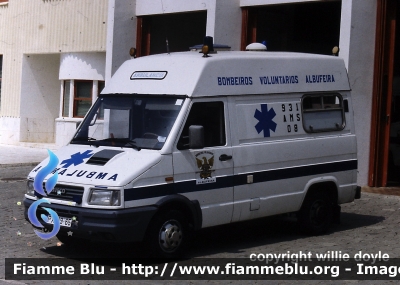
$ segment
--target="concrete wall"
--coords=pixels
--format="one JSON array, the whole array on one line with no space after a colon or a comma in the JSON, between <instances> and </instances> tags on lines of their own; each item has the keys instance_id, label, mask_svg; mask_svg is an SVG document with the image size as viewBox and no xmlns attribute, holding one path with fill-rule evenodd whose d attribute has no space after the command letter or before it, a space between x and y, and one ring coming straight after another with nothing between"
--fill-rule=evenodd
<instances>
[{"instance_id":1,"label":"concrete wall","mask_svg":"<svg viewBox=\"0 0 400 285\"><path fill-rule=\"evenodd\" d=\"M239 5L241 1L237 0L217 0L216 2L215 9L211 9L207 11L208 15L207 20L207 31L209 35L214 37L214 42L220 44L224 44L230 46L232 50L240 50L241 30L241 9Z\"/></svg>"},{"instance_id":2,"label":"concrete wall","mask_svg":"<svg viewBox=\"0 0 400 285\"><path fill-rule=\"evenodd\" d=\"M323 0L240 0L240 5L243 6L253 6L264 5L283 4L297 3L304 2L321 1L325 1Z\"/></svg>"},{"instance_id":3,"label":"concrete wall","mask_svg":"<svg viewBox=\"0 0 400 285\"><path fill-rule=\"evenodd\" d=\"M103 81L105 80L106 62L106 55L104 52L90 53L81 53L68 53L62 54L60 58L58 78L58 89L60 94L59 97L59 107L57 110L57 116L54 117L56 134L55 140L56 146L63 146L69 143L75 132L77 127L82 120L81 118L62 117L62 111L63 107L61 103L63 92L62 80L70 80L71 82L70 92L69 113L72 113L73 107L73 102L74 90L73 86L74 80L80 80ZM97 99L98 89L98 85L95 81L93 86L92 103Z\"/></svg>"},{"instance_id":4,"label":"concrete wall","mask_svg":"<svg viewBox=\"0 0 400 285\"><path fill-rule=\"evenodd\" d=\"M207 10L215 6L215 2L220 0L208 0L198 1L176 0L136 0L136 15L139 16L160 14L175 13L194 11L200 11Z\"/></svg>"},{"instance_id":5,"label":"concrete wall","mask_svg":"<svg viewBox=\"0 0 400 285\"><path fill-rule=\"evenodd\" d=\"M102 52L94 53L84 53L68 53L62 54L60 58L59 79L62 80L74 79L79 80L105 80L105 60L106 54Z\"/></svg>"},{"instance_id":6,"label":"concrete wall","mask_svg":"<svg viewBox=\"0 0 400 285\"><path fill-rule=\"evenodd\" d=\"M28 125L37 127L37 119L45 121L53 118L53 112L58 113L59 106L48 112L25 115L23 111L30 110L26 100L28 97L27 92L31 84L22 77L28 75L31 81L37 79L41 80L47 76L41 74L29 75L32 70L46 73L55 71L57 67L52 64L57 61L53 55L71 52L105 52L106 46L106 31L108 0L14 0L0 6L0 52L3 56L3 70L0 118L0 143L15 144L21 141L32 140L37 141L38 136L27 133ZM52 92L43 95L49 103L53 95L59 100L59 83L51 81L45 92ZM44 62L43 69L49 64L50 70L42 69L37 59L49 60L48 64ZM31 57L36 54L46 54L50 57ZM40 124L47 129L52 127L47 123ZM38 89L33 92L38 92L41 82L37 82ZM54 75L58 77L58 68ZM31 128L35 133L38 129ZM49 115L44 119L43 114ZM54 91L57 84L57 92Z\"/></svg>"},{"instance_id":7,"label":"concrete wall","mask_svg":"<svg viewBox=\"0 0 400 285\"><path fill-rule=\"evenodd\" d=\"M24 55L23 60L22 72L23 84L21 84L21 103L20 110L21 114L20 121L20 142L54 143L55 127L55 119L58 115L58 111L60 103L58 74L60 57L58 54L52 55Z\"/></svg>"},{"instance_id":8,"label":"concrete wall","mask_svg":"<svg viewBox=\"0 0 400 285\"><path fill-rule=\"evenodd\" d=\"M3 73L2 108L0 112L0 142L16 143L22 140L39 140L45 137L42 130L54 128L46 120L57 118L60 104L60 78L72 77L62 69L57 80L47 72L56 70L57 54L63 54L84 52L95 53L107 50L104 79L109 79L118 67L130 57L128 53L130 47L136 47L136 16L199 11L207 11L206 34L214 37L214 42L231 46L234 51L240 48L241 28L241 7L319 1L317 0L205 0L201 1L173 0L66 0L62 1L48 0L15 0L0 6L0 54L3 54ZM353 102L359 153L359 185L367 185L369 159L372 92L376 18L376 0L342 0L340 47L339 56L345 60L353 93ZM67 127L69 132L76 127L76 122L72 120L68 125L60 126L60 130ZM36 129L38 119L43 119L40 130ZM42 82L47 81L51 82L46 88L42 87ZM43 134L35 136L30 130ZM29 97L39 102L30 103ZM44 74L33 74L34 71L42 73L45 68ZM62 119L57 119L57 124L62 123ZM24 82L23 77L27 77L29 81ZM42 112L34 113L39 108ZM29 86L35 86L31 91ZM48 61L41 64L41 60ZM68 59L67 55L62 57Z\"/></svg>"},{"instance_id":9,"label":"concrete wall","mask_svg":"<svg viewBox=\"0 0 400 285\"><path fill-rule=\"evenodd\" d=\"M111 78L111 77L122 63L130 58L129 49L136 46L136 10L135 12L136 4L136 0L127 1L113 0L109 0L108 7L107 44L106 67L106 81Z\"/></svg>"},{"instance_id":10,"label":"concrete wall","mask_svg":"<svg viewBox=\"0 0 400 285\"><path fill-rule=\"evenodd\" d=\"M202 11L207 11L207 21L206 34L214 37L214 41L223 44L231 45L235 49L239 49L240 45L241 13L239 5L239 0L211 0L197 1L175 0L141 0L125 1L109 0L107 38L106 81L110 78L121 64L126 60L130 59L129 53L129 49L136 46L136 24L137 20L136 16L143 16L185 12ZM199 43L203 40L199 38Z\"/></svg>"},{"instance_id":11,"label":"concrete wall","mask_svg":"<svg viewBox=\"0 0 400 285\"><path fill-rule=\"evenodd\" d=\"M375 42L376 20L376 0L342 0L342 17L340 45L340 51L339 56L344 58L348 69L350 85L352 89L353 103L358 149L358 181L359 185L366 185L368 182L368 176L371 126L372 98L374 66Z\"/></svg>"}]
</instances>

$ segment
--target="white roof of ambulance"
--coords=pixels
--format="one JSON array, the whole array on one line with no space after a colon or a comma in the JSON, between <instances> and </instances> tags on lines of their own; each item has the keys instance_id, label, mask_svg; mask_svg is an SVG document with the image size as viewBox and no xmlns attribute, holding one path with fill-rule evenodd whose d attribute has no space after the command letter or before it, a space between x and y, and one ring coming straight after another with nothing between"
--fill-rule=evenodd
<instances>
[{"instance_id":1,"label":"white roof of ambulance","mask_svg":"<svg viewBox=\"0 0 400 285\"><path fill-rule=\"evenodd\" d=\"M146 56L126 61L117 71L113 77L107 84L101 94L164 94L185 95L193 97L202 96L288 93L295 92L332 91L339 91L350 90L346 69L343 60L337 57L320 55L298 53L276 52L227 51L209 55L211 57L202 57L201 53L191 51L175 53ZM166 75L163 79L155 78ZM137 75L136 79L130 78Z\"/></svg>"}]
</instances>

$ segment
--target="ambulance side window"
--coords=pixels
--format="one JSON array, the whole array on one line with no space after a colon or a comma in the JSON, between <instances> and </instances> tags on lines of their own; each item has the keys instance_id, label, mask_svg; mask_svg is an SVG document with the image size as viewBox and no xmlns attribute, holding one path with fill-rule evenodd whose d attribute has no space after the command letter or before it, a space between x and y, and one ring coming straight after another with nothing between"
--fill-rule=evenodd
<instances>
[{"instance_id":1,"label":"ambulance side window","mask_svg":"<svg viewBox=\"0 0 400 285\"><path fill-rule=\"evenodd\" d=\"M338 94L319 94L315 95L305 95L302 100L303 124L304 128L306 132L311 133L329 131L339 131L344 129L345 125L343 101L342 97Z\"/></svg>"},{"instance_id":2,"label":"ambulance side window","mask_svg":"<svg viewBox=\"0 0 400 285\"><path fill-rule=\"evenodd\" d=\"M222 146L226 144L225 124L224 115L224 106L223 102L199 102L192 105L190 112L178 143L177 148L181 150L184 149L188 149L188 134L189 126L194 125L200 125L204 127L204 133L205 147Z\"/></svg>"}]
</instances>

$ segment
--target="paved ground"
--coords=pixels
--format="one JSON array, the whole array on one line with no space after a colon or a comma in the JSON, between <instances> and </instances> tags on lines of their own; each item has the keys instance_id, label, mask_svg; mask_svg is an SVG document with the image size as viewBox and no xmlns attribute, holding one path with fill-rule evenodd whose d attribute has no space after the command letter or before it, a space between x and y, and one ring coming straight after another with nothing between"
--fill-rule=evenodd
<instances>
[{"instance_id":1,"label":"paved ground","mask_svg":"<svg viewBox=\"0 0 400 285\"><path fill-rule=\"evenodd\" d=\"M46 149L55 150L56 146L51 144L47 145L43 144L38 147L19 146L15 146L0 144L0 168L8 167L12 165L31 165L39 162L48 157L48 153Z\"/></svg>"},{"instance_id":2,"label":"paved ground","mask_svg":"<svg viewBox=\"0 0 400 285\"><path fill-rule=\"evenodd\" d=\"M308 251L321 253L333 250L353 255L358 252L373 253L384 252L389 254L391 258L400 258L399 234L400 218L400 197L368 193L363 193L362 198L354 203L343 205L342 210L342 223L334 226L327 235L312 237L301 234L295 222L289 219L277 218L271 218L208 229L199 232L187 253L188 257L192 258L199 257L248 258L251 253L278 253ZM20 258L25 257L74 259L81 258L102 258L131 257L137 254L143 255L140 246L114 246L88 245L84 248L72 249L63 245L57 246L58 240L54 238L47 241L42 240L35 235L32 227L23 219L23 206L16 203L23 200L25 185L24 179L31 168L30 166L0 167L0 250L1 254L0 265L0 284L111 284L116 283L111 281L20 281L4 280L4 258ZM328 283L343 284L393 284L397 281L374 282L370 281L317 281L309 282L275 281L268 284L324 284ZM169 281L163 283L174 284L221 284L242 284L269 283L262 281ZM158 284L162 281L134 281L137 284ZM117 284L132 284L132 281L118 281Z\"/></svg>"}]
</instances>

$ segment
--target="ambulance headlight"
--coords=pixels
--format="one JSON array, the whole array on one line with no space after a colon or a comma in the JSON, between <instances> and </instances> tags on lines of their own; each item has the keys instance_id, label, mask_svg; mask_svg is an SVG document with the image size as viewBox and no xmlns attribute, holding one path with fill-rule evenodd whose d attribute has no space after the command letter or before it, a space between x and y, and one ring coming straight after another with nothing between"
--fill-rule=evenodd
<instances>
[{"instance_id":1,"label":"ambulance headlight","mask_svg":"<svg viewBox=\"0 0 400 285\"><path fill-rule=\"evenodd\" d=\"M121 203L120 195L120 191L118 190L97 189L92 189L90 193L89 198L88 204L92 205L111 206L119 206Z\"/></svg>"},{"instance_id":2,"label":"ambulance headlight","mask_svg":"<svg viewBox=\"0 0 400 285\"><path fill-rule=\"evenodd\" d=\"M33 180L28 180L27 183L26 190L26 194L31 196L35 196L34 184Z\"/></svg>"}]
</instances>

